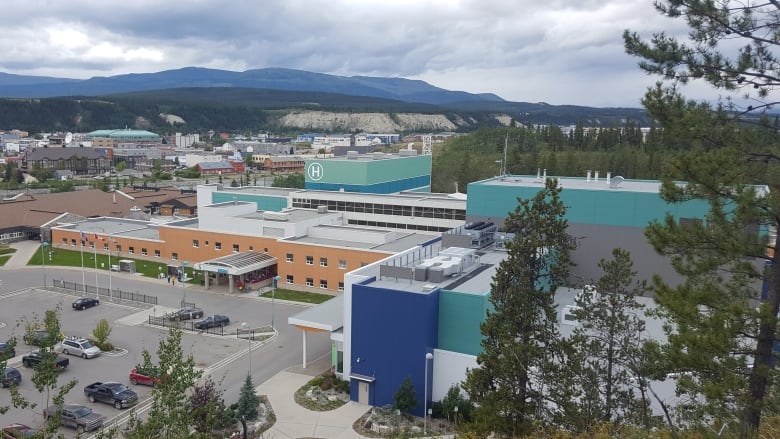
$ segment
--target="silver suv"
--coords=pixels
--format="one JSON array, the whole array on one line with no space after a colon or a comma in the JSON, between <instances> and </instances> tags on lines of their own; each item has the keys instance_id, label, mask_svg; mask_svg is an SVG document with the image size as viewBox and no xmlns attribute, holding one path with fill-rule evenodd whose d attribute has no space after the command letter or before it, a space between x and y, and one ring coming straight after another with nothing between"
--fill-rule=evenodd
<instances>
[{"instance_id":1,"label":"silver suv","mask_svg":"<svg viewBox=\"0 0 780 439\"><path fill-rule=\"evenodd\" d=\"M79 337L67 337L55 346L55 351L60 352L66 355L73 355L80 356L85 359L96 357L101 354L101 350L97 346L93 345L90 341Z\"/></svg>"}]
</instances>

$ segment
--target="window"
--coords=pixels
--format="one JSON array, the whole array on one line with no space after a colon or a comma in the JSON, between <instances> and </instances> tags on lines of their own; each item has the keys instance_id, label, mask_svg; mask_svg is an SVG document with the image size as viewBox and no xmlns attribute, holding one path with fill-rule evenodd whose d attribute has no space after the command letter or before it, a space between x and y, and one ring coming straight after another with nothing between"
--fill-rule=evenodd
<instances>
[{"instance_id":1,"label":"window","mask_svg":"<svg viewBox=\"0 0 780 439\"><path fill-rule=\"evenodd\" d=\"M116 252L119 253L121 252L121 245L118 245L118 243L115 247Z\"/></svg>"},{"instance_id":2,"label":"window","mask_svg":"<svg viewBox=\"0 0 780 439\"><path fill-rule=\"evenodd\" d=\"M103 246L103 250L108 251L109 249L109 245L106 243L104 243Z\"/></svg>"},{"instance_id":3,"label":"window","mask_svg":"<svg viewBox=\"0 0 780 439\"><path fill-rule=\"evenodd\" d=\"M338 291L344 291L344 282L339 282L338 285Z\"/></svg>"},{"instance_id":4,"label":"window","mask_svg":"<svg viewBox=\"0 0 780 439\"><path fill-rule=\"evenodd\" d=\"M221 242L215 242L214 245L215 250L221 250Z\"/></svg>"},{"instance_id":5,"label":"window","mask_svg":"<svg viewBox=\"0 0 780 439\"><path fill-rule=\"evenodd\" d=\"M178 253L174 252L172 254L172 260L178 260Z\"/></svg>"},{"instance_id":6,"label":"window","mask_svg":"<svg viewBox=\"0 0 780 439\"><path fill-rule=\"evenodd\" d=\"M328 287L328 285L327 280L321 279L319 285L320 288L327 289Z\"/></svg>"},{"instance_id":7,"label":"window","mask_svg":"<svg viewBox=\"0 0 780 439\"><path fill-rule=\"evenodd\" d=\"M146 248L142 248L141 251L141 253L143 256L147 256L147 250Z\"/></svg>"},{"instance_id":8,"label":"window","mask_svg":"<svg viewBox=\"0 0 780 439\"><path fill-rule=\"evenodd\" d=\"M232 247L232 252L234 253L238 253L239 251L239 244L233 244Z\"/></svg>"},{"instance_id":9,"label":"window","mask_svg":"<svg viewBox=\"0 0 780 439\"><path fill-rule=\"evenodd\" d=\"M286 283L288 284L292 284L294 283L294 279L293 275L288 274L287 276L286 274Z\"/></svg>"},{"instance_id":10,"label":"window","mask_svg":"<svg viewBox=\"0 0 780 439\"><path fill-rule=\"evenodd\" d=\"M76 246L76 241L77 240L73 239L71 241L71 246ZM82 241L82 245L83 247L83 243Z\"/></svg>"},{"instance_id":11,"label":"window","mask_svg":"<svg viewBox=\"0 0 780 439\"><path fill-rule=\"evenodd\" d=\"M68 241L67 238L62 238L62 243L63 245L67 245Z\"/></svg>"},{"instance_id":12,"label":"window","mask_svg":"<svg viewBox=\"0 0 780 439\"><path fill-rule=\"evenodd\" d=\"M306 286L313 286L313 278L306 278Z\"/></svg>"},{"instance_id":13,"label":"window","mask_svg":"<svg viewBox=\"0 0 780 439\"><path fill-rule=\"evenodd\" d=\"M264 248L264 252L267 253L268 253L268 248L266 248L268 247Z\"/></svg>"},{"instance_id":14,"label":"window","mask_svg":"<svg viewBox=\"0 0 780 439\"><path fill-rule=\"evenodd\" d=\"M249 251L253 251L253 247L251 244L249 247Z\"/></svg>"},{"instance_id":15,"label":"window","mask_svg":"<svg viewBox=\"0 0 780 439\"><path fill-rule=\"evenodd\" d=\"M327 258L320 258L320 266L322 267L326 267L328 266L328 262Z\"/></svg>"},{"instance_id":16,"label":"window","mask_svg":"<svg viewBox=\"0 0 780 439\"><path fill-rule=\"evenodd\" d=\"M313 265L313 260L314 260L313 256L306 256L306 265Z\"/></svg>"},{"instance_id":17,"label":"window","mask_svg":"<svg viewBox=\"0 0 780 439\"><path fill-rule=\"evenodd\" d=\"M192 242L192 244L194 248L198 248L199 246L199 240L195 239Z\"/></svg>"},{"instance_id":18,"label":"window","mask_svg":"<svg viewBox=\"0 0 780 439\"><path fill-rule=\"evenodd\" d=\"M286 256L286 262L292 262L294 261L294 257L292 253L287 253Z\"/></svg>"},{"instance_id":19,"label":"window","mask_svg":"<svg viewBox=\"0 0 780 439\"><path fill-rule=\"evenodd\" d=\"M159 258L160 256L160 251L159 249L155 249L154 252L154 257L155 257Z\"/></svg>"},{"instance_id":20,"label":"window","mask_svg":"<svg viewBox=\"0 0 780 439\"><path fill-rule=\"evenodd\" d=\"M205 246L208 246L209 245L209 241L207 239L204 243Z\"/></svg>"},{"instance_id":21,"label":"window","mask_svg":"<svg viewBox=\"0 0 780 439\"><path fill-rule=\"evenodd\" d=\"M91 241L89 244L89 248L93 249L95 248L95 244L94 241Z\"/></svg>"},{"instance_id":22,"label":"window","mask_svg":"<svg viewBox=\"0 0 780 439\"><path fill-rule=\"evenodd\" d=\"M131 245L128 249L128 253L130 254L134 254L134 247L132 246Z\"/></svg>"},{"instance_id":23,"label":"window","mask_svg":"<svg viewBox=\"0 0 780 439\"><path fill-rule=\"evenodd\" d=\"M345 260L339 260L339 266L338 264L339 269L346 269L347 267L347 261Z\"/></svg>"}]
</instances>

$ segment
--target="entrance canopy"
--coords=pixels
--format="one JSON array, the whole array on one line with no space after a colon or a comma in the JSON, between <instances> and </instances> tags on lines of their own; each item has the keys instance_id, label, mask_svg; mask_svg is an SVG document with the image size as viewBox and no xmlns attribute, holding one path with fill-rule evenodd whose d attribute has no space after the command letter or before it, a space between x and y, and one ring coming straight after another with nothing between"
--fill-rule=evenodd
<instances>
[{"instance_id":1,"label":"entrance canopy","mask_svg":"<svg viewBox=\"0 0 780 439\"><path fill-rule=\"evenodd\" d=\"M275 265L278 259L266 253L250 252L244 252L242 253L237 253L194 264L194 269L217 273L232 275L241 275Z\"/></svg>"}]
</instances>

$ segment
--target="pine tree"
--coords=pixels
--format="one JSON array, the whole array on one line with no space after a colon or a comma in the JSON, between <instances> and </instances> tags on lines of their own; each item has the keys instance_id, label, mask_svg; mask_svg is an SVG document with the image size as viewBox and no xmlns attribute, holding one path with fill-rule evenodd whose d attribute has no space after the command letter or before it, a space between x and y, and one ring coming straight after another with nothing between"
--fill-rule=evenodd
<instances>
[{"instance_id":1,"label":"pine tree","mask_svg":"<svg viewBox=\"0 0 780 439\"><path fill-rule=\"evenodd\" d=\"M643 384L637 378L641 373L642 359L640 336L645 329L643 307L636 299L648 290L644 281L634 281L636 274L628 251L615 248L612 260L601 260L598 265L605 273L594 286L586 286L575 301L576 309L574 313L578 323L571 337L566 340L563 361L558 363L559 369L555 383L551 388L551 398L559 409L556 414L556 424L571 430L585 432L600 424L620 425L628 419L647 419L647 402L641 397L638 402L633 390L636 384Z\"/></svg>"},{"instance_id":2,"label":"pine tree","mask_svg":"<svg viewBox=\"0 0 780 439\"><path fill-rule=\"evenodd\" d=\"M463 387L477 407L474 417L480 420L474 428L484 434L492 432L501 437L519 437L531 433L535 422L546 417L545 393L549 383L551 367L558 349L559 337L556 320L554 293L567 277L571 266L570 253L575 248L574 241L566 232L565 207L559 198L561 190L556 180L548 179L544 188L531 199L519 201L519 205L509 216L505 224L506 230L517 235L509 244L507 256L500 264L494 277L489 300L493 307L481 325L482 351L477 357L478 368L469 370Z\"/></svg>"},{"instance_id":3,"label":"pine tree","mask_svg":"<svg viewBox=\"0 0 780 439\"><path fill-rule=\"evenodd\" d=\"M398 410L402 413L411 413L419 404L416 398L416 393L411 378L407 376L399 387L394 396L394 401L393 408Z\"/></svg>"},{"instance_id":4,"label":"pine tree","mask_svg":"<svg viewBox=\"0 0 780 439\"><path fill-rule=\"evenodd\" d=\"M240 395L237 402L236 413L237 419L254 420L258 418L258 407L260 400L255 390L251 375L248 374L240 391Z\"/></svg>"}]
</instances>

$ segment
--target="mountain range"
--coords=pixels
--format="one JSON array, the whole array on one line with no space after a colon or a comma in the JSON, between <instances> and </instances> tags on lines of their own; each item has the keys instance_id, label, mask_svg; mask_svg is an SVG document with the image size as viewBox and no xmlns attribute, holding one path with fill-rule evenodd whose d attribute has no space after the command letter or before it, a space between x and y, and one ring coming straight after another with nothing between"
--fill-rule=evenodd
<instances>
[{"instance_id":1,"label":"mountain range","mask_svg":"<svg viewBox=\"0 0 780 439\"><path fill-rule=\"evenodd\" d=\"M265 68L240 72L193 67L151 73L130 74L82 79L29 76L0 73L0 114L13 115L10 120L0 120L0 128L25 127L51 129L83 130L125 120L125 125L149 129L166 126L167 122L156 120L161 113L178 115L185 120L183 129L250 129L268 123L272 129L280 114L271 115L269 111L290 113L302 110L334 112L339 114L377 112L392 118L392 113L440 115L450 121L457 131L470 131L483 124L498 125L514 120L522 123L567 125L581 122L587 126L610 126L630 120L645 126L648 122L644 110L636 108L604 108L507 101L492 93L477 94L443 89L419 80L360 76L347 77L282 68ZM321 127L306 117L306 122L286 122L285 128L295 128L295 124L306 123L299 128L330 130L360 130L368 128L341 121L335 116ZM216 123L213 107L230 108L236 125L249 123L254 126L232 126L229 120ZM441 129L442 125L413 124L398 124L399 131ZM41 120L42 114L52 113L50 120ZM102 119L95 113L108 112ZM111 102L111 108L97 108Z\"/></svg>"}]
</instances>

